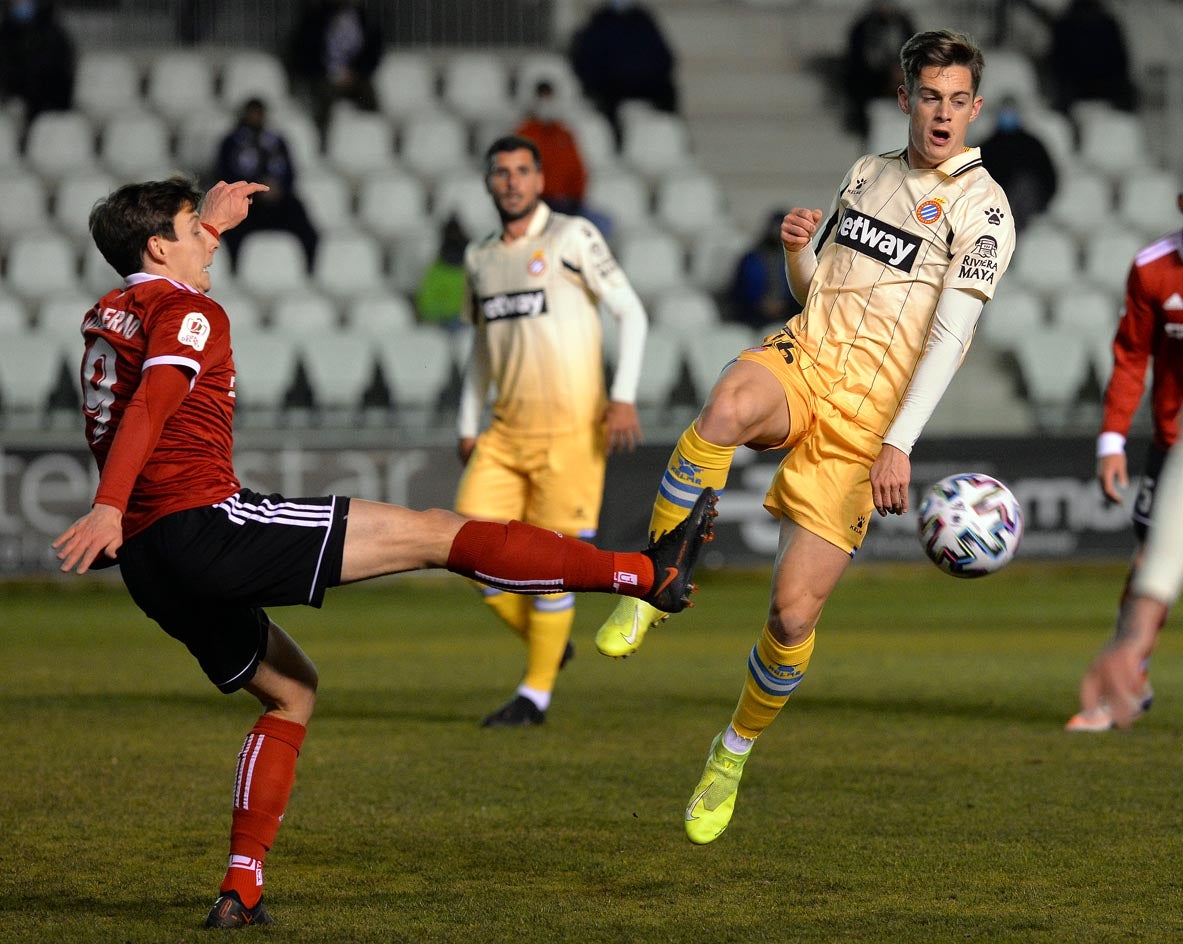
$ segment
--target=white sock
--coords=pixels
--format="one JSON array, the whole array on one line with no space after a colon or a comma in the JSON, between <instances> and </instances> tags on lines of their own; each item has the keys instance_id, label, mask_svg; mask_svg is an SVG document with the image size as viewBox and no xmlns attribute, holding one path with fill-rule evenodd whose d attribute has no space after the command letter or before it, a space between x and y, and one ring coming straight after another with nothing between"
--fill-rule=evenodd
<instances>
[{"instance_id":1,"label":"white sock","mask_svg":"<svg viewBox=\"0 0 1183 944\"><path fill-rule=\"evenodd\" d=\"M522 685L517 688L516 693L529 699L542 711L547 711L551 698L551 693L542 691Z\"/></svg>"}]
</instances>

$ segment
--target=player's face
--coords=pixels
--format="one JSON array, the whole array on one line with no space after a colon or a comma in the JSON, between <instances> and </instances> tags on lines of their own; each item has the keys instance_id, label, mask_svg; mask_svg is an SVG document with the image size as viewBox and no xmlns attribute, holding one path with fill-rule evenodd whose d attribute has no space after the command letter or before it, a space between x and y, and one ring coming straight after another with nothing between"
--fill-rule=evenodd
<instances>
[{"instance_id":1,"label":"player's face","mask_svg":"<svg viewBox=\"0 0 1183 944\"><path fill-rule=\"evenodd\" d=\"M209 233L201 226L199 214L195 209L187 208L177 213L174 219L174 228L177 239L167 249L168 255L167 264L171 276L203 292L209 292L211 285L209 269L217 243Z\"/></svg>"},{"instance_id":2,"label":"player's face","mask_svg":"<svg viewBox=\"0 0 1183 944\"><path fill-rule=\"evenodd\" d=\"M492 166L486 178L487 187L503 222L511 222L529 216L537 206L543 189L543 174L536 165L532 153L524 148L515 151L496 153L492 159Z\"/></svg>"},{"instance_id":3,"label":"player's face","mask_svg":"<svg viewBox=\"0 0 1183 944\"><path fill-rule=\"evenodd\" d=\"M969 123L976 119L982 105L982 98L974 96L971 70L965 66L926 66L920 72L915 93L910 95L902 85L898 93L899 107L910 116L908 155L909 165L913 167L934 167L964 150Z\"/></svg>"}]
</instances>

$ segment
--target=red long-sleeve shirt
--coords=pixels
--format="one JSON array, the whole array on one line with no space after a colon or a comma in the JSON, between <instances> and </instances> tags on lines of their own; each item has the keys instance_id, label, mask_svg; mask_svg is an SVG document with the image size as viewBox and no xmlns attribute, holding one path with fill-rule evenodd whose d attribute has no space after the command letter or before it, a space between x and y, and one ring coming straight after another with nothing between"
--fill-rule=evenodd
<instances>
[{"instance_id":1,"label":"red long-sleeve shirt","mask_svg":"<svg viewBox=\"0 0 1183 944\"><path fill-rule=\"evenodd\" d=\"M1183 398L1183 230L1160 239L1142 249L1135 257L1128 276L1124 309L1113 344L1114 368L1105 393L1102 432L1114 432L1126 436L1143 394L1147 367L1153 359L1151 395L1154 444L1166 450L1178 439L1178 414Z\"/></svg>"}]
</instances>

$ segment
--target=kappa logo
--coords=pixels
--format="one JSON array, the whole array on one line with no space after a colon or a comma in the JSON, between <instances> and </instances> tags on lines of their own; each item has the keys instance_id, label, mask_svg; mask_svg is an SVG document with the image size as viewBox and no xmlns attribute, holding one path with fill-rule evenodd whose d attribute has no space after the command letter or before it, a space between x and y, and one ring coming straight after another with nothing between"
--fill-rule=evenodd
<instances>
[{"instance_id":1,"label":"kappa logo","mask_svg":"<svg viewBox=\"0 0 1183 944\"><path fill-rule=\"evenodd\" d=\"M542 250L536 250L533 254L527 266L527 270L530 275L537 277L543 275L546 271L547 266L544 254Z\"/></svg>"},{"instance_id":2,"label":"kappa logo","mask_svg":"<svg viewBox=\"0 0 1183 944\"><path fill-rule=\"evenodd\" d=\"M1005 217L1005 214L1001 208L993 207L987 209L984 211L987 219L987 222L994 225L1000 225Z\"/></svg>"},{"instance_id":3,"label":"kappa logo","mask_svg":"<svg viewBox=\"0 0 1183 944\"><path fill-rule=\"evenodd\" d=\"M544 289L500 294L479 298L479 304L486 323L504 319L523 317L536 317L548 311L546 293Z\"/></svg>"},{"instance_id":4,"label":"kappa logo","mask_svg":"<svg viewBox=\"0 0 1183 944\"><path fill-rule=\"evenodd\" d=\"M837 243L901 271L909 273L912 269L921 241L919 237L898 229L869 216L847 209L844 213L835 238Z\"/></svg>"},{"instance_id":5,"label":"kappa logo","mask_svg":"<svg viewBox=\"0 0 1183 944\"><path fill-rule=\"evenodd\" d=\"M857 196L861 195L866 184L866 178L857 178L854 184L847 192L854 196Z\"/></svg>"},{"instance_id":6,"label":"kappa logo","mask_svg":"<svg viewBox=\"0 0 1183 944\"><path fill-rule=\"evenodd\" d=\"M855 523L850 526L850 530L856 534L861 534L864 532L866 525L866 516L861 515L856 518Z\"/></svg>"},{"instance_id":7,"label":"kappa logo","mask_svg":"<svg viewBox=\"0 0 1183 944\"><path fill-rule=\"evenodd\" d=\"M678 466L676 470L671 470L675 478L697 485L702 484L700 476L702 471L701 467L689 462L680 456L677 457Z\"/></svg>"}]
</instances>

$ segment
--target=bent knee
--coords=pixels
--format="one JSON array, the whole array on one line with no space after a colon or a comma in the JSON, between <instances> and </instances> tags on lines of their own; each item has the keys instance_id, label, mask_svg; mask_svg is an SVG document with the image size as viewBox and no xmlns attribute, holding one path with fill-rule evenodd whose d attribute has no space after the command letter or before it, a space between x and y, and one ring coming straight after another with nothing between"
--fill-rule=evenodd
<instances>
[{"instance_id":1,"label":"bent knee","mask_svg":"<svg viewBox=\"0 0 1183 944\"><path fill-rule=\"evenodd\" d=\"M820 616L820 608L794 606L774 607L769 612L768 621L769 629L775 639L782 645L789 647L803 643L813 631Z\"/></svg>"}]
</instances>

